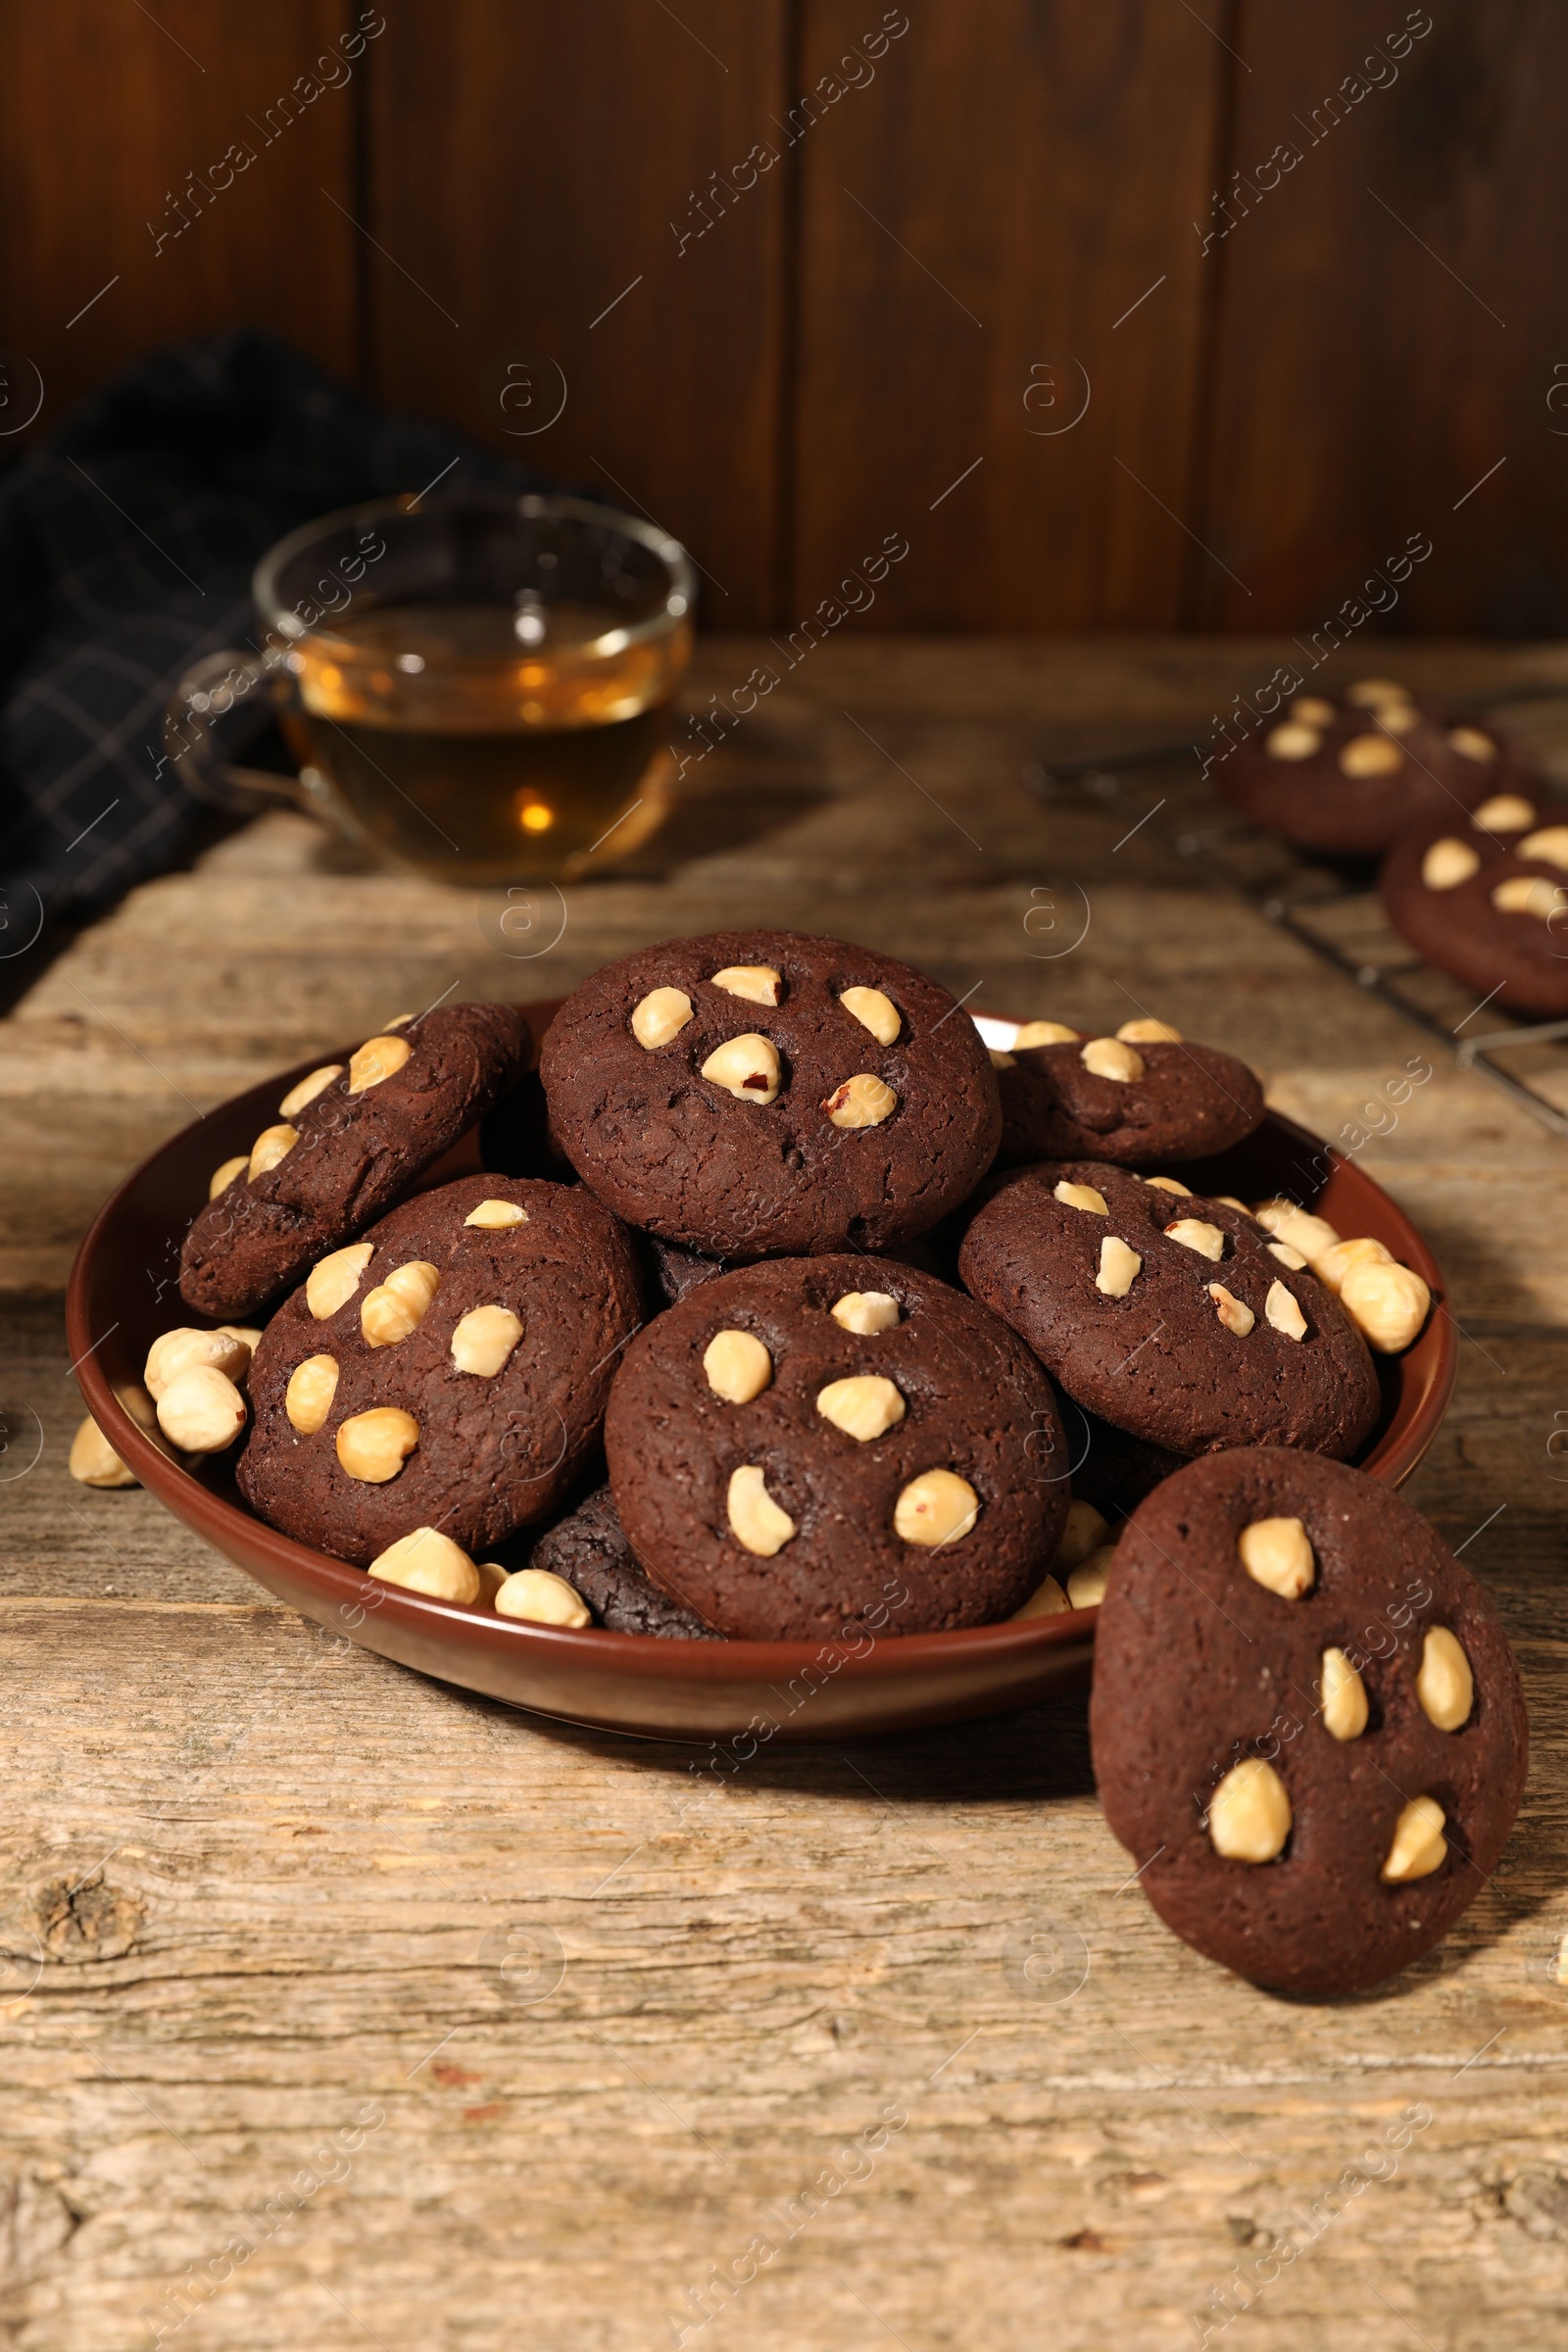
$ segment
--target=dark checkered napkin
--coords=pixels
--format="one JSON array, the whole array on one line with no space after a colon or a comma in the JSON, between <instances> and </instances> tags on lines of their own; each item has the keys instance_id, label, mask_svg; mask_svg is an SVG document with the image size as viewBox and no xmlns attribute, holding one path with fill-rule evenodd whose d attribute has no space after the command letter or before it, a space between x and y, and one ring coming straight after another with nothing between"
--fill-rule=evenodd
<instances>
[{"instance_id":1,"label":"dark checkered napkin","mask_svg":"<svg viewBox=\"0 0 1568 2352\"><path fill-rule=\"evenodd\" d=\"M203 653L256 642L249 582L256 562L278 537L315 516L361 500L422 489L458 459L443 487L541 488L542 478L483 449L449 425L389 411L338 382L313 361L270 333L240 328L149 352L78 406L0 480L0 956L23 946L40 924L80 919L185 856L208 812L184 788L163 753L161 713L181 673Z\"/></svg>"}]
</instances>

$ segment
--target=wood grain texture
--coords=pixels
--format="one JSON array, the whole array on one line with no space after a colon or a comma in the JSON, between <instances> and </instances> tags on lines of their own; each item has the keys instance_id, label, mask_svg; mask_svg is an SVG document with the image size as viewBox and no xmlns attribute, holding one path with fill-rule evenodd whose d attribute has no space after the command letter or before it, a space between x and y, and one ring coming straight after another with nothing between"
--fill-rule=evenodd
<instances>
[{"instance_id":1,"label":"wood grain texture","mask_svg":"<svg viewBox=\"0 0 1568 2352\"><path fill-rule=\"evenodd\" d=\"M1408 583L1394 625L1417 631L1463 625L1520 634L1560 631L1568 620L1559 504L1568 415L1568 357L1557 291L1568 258L1568 153L1544 94L1562 90L1568 71L1568 24L1548 0L1513 0L1480 11L1414 10L1345 0L1293 11L1246 0L1233 165L1246 176L1229 214L1201 209L1200 223L1220 229L1202 264L1223 285L1212 395L1213 434L1201 537L1250 591L1199 557L1193 610L1203 625L1303 628L1324 619L1416 531L1437 551ZM1270 192L1255 175L1283 144L1299 156ZM1433 26L1398 58L1386 44L1408 17Z\"/></svg>"},{"instance_id":2,"label":"wood grain texture","mask_svg":"<svg viewBox=\"0 0 1568 2352\"><path fill-rule=\"evenodd\" d=\"M66 405L151 344L246 320L275 328L345 373L355 366L355 231L334 203L353 210L356 84L365 69L341 45L361 13L356 0L278 0L264 10L217 10L206 0L156 0L147 8L60 0L41 10L4 0L0 28L7 69L0 94L0 280L6 288L5 346L40 369L46 395L37 430L56 422Z\"/></svg>"},{"instance_id":3,"label":"wood grain texture","mask_svg":"<svg viewBox=\"0 0 1568 2352\"><path fill-rule=\"evenodd\" d=\"M7 291L0 454L44 387L36 433L121 362L160 340L259 319L395 403L443 413L529 462L658 516L703 564L706 625L798 631L894 535L911 543L865 608L876 628L1316 628L1415 532L1434 544L1385 619L1396 629L1561 632L1568 599L1557 493L1568 425L1568 351L1559 315L1568 190L1561 121L1568 30L1550 0L1431 14L1377 0L1073 7L1070 0L935 0L913 12L862 0L691 0L689 7L536 0L283 0L262 12L209 0L0 0L0 278ZM501 372L530 362L526 407ZM359 22L382 28L346 60Z\"/></svg>"},{"instance_id":4,"label":"wood grain texture","mask_svg":"<svg viewBox=\"0 0 1568 2352\"><path fill-rule=\"evenodd\" d=\"M803 202L799 387L796 415L797 547L791 621L807 613L893 531L916 550L881 591L879 626L970 628L1161 627L1177 621L1186 541L1167 508L1182 511L1200 382L1200 255L1186 223L1208 188L1222 55L1194 15L1123 4L1086 11L1047 0L992 0L982 23L961 7L912 11L868 86L849 89L798 141ZM880 20L850 0L805 0L802 90L855 74L856 38Z\"/></svg>"},{"instance_id":5,"label":"wood grain texture","mask_svg":"<svg viewBox=\"0 0 1568 2352\"><path fill-rule=\"evenodd\" d=\"M770 131L782 91L784 0L693 0L676 12L597 1L565 12L544 0L480 0L458 12L440 0L403 0L375 56L370 188L382 246L370 279L376 388L391 402L442 410L525 460L654 516L687 542L704 569L703 608L710 627L755 626L772 611L779 529L779 450L783 365L783 173L772 167L736 191L735 169ZM538 407L504 413L490 364L511 356L555 363L564 377L565 407L557 423L526 438L508 437L518 422L545 421L557 396L548 364L533 368Z\"/></svg>"},{"instance_id":6,"label":"wood grain texture","mask_svg":"<svg viewBox=\"0 0 1568 2352\"><path fill-rule=\"evenodd\" d=\"M134 897L40 976L1 1030L0 1281L13 1297L0 1319L0 1767L8 1790L0 1861L0 2336L24 2352L118 2352L158 2342L228 2352L426 2352L513 2341L632 2352L653 2346L1035 2350L1044 2312L1063 2352L1198 2342L1191 2318L1267 2352L1331 2352L1355 2335L1462 2352L1559 2342L1568 2202L1562 1997L1544 1968L1568 1925L1565 1609L1568 1154L1477 1079L1440 1070L1364 1160L1432 1237L1465 1336L1453 1410L1408 1491L1489 1586L1517 1647L1533 1717L1525 1812L1494 1880L1446 1945L1384 1990L1345 2004L1285 2003L1254 1992L1175 1943L1148 1909L1097 1807L1080 1701L909 1740L773 1754L720 1777L702 1751L581 1734L449 1690L321 1636L220 1560L145 1494L74 1488L64 1466L77 1413L58 1294L71 1248L103 1188L163 1133L251 1079L444 990L553 994L637 940L751 918L839 930L915 958L997 1006L1113 1025L1125 993L1257 1061L1279 1105L1331 1135L1412 1048L1407 1029L1145 833L1092 801L1044 808L1018 783L1031 756L1191 726L1275 651L1215 643L875 645L845 630L688 779L689 808L631 869L568 893L564 935L532 968L499 955L479 896L359 870L301 817L270 816ZM1476 686L1553 675L1559 656L1413 648L1404 668ZM1036 888L1070 877L1090 894L1089 932L1065 959L1039 961ZM751 640L705 645L694 699L747 674ZM1568 754L1560 708L1539 707L1539 748Z\"/></svg>"}]
</instances>

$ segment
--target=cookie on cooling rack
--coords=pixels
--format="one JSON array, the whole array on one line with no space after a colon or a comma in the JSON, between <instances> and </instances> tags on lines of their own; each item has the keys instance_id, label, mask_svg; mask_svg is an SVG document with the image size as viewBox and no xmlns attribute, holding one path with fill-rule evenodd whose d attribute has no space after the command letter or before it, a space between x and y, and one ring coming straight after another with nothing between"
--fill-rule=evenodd
<instances>
[{"instance_id":1,"label":"cookie on cooling rack","mask_svg":"<svg viewBox=\"0 0 1568 2352\"><path fill-rule=\"evenodd\" d=\"M1512 1010L1547 1017L1568 1015L1568 808L1517 792L1494 795L1466 817L1454 808L1403 833L1387 857L1380 878L1380 894L1394 927L1431 963Z\"/></svg>"},{"instance_id":2,"label":"cookie on cooling rack","mask_svg":"<svg viewBox=\"0 0 1568 2352\"><path fill-rule=\"evenodd\" d=\"M851 944L786 932L747 930L646 947L598 972L569 998L545 1036L540 1066L554 1131L579 1173L620 1216L690 1252L741 1260L852 1248L881 1250L926 1231L963 1200L993 1159L1002 1129L996 1076L974 1027L946 989L906 965Z\"/></svg>"},{"instance_id":3,"label":"cookie on cooling rack","mask_svg":"<svg viewBox=\"0 0 1568 2352\"><path fill-rule=\"evenodd\" d=\"M1217 764L1213 774L1223 795L1254 821L1272 828L1301 848L1337 857L1375 857L1407 825L1431 813L1456 814L1529 775L1522 754L1503 730L1472 715L1449 715L1386 677L1354 683L1338 702L1313 694L1298 696L1285 711Z\"/></svg>"},{"instance_id":4,"label":"cookie on cooling rack","mask_svg":"<svg viewBox=\"0 0 1568 2352\"><path fill-rule=\"evenodd\" d=\"M999 1075L1004 1124L1000 1160L1005 1164L1049 1158L1089 1158L1112 1162L1182 1161L1217 1154L1254 1131L1264 1116L1262 1086L1253 1072L1234 1055L1185 1040L1172 1025L1152 1017L1125 1022L1113 1036L1089 1037L1060 1023L1041 1020L1023 1024L1011 1049L991 1054Z\"/></svg>"},{"instance_id":5,"label":"cookie on cooling rack","mask_svg":"<svg viewBox=\"0 0 1568 2352\"><path fill-rule=\"evenodd\" d=\"M1139 1506L1119 1538L1098 1621L1091 1726L1096 1781L1110 1829L1138 1865L1140 1886L1175 1935L1254 1984L1298 1995L1350 1994L1395 1975L1445 1935L1494 1872L1516 1814L1527 1771L1527 1720L1518 1673L1488 1597L1419 1514L1385 1485L1319 1456L1268 1447L1226 1452L1184 1468Z\"/></svg>"},{"instance_id":6,"label":"cookie on cooling rack","mask_svg":"<svg viewBox=\"0 0 1568 2352\"><path fill-rule=\"evenodd\" d=\"M960 1247L959 1271L966 1288L1017 1330L1072 1400L1134 1437L1186 1457L1231 1446L1277 1443L1348 1458L1362 1445L1377 1419L1381 1393L1366 1342L1339 1301L1291 1247L1273 1241L1254 1217L1228 1203L1192 1195L1174 1181L1082 1160L1024 1169L1006 1179L975 1216Z\"/></svg>"},{"instance_id":7,"label":"cookie on cooling rack","mask_svg":"<svg viewBox=\"0 0 1568 2352\"><path fill-rule=\"evenodd\" d=\"M193 1221L182 1246L179 1290L187 1304L217 1319L247 1315L301 1279L313 1261L365 1230L514 1084L527 1062L531 1042L528 1024L511 1004L475 1003L441 1007L366 1041L344 1064L324 1064L297 1083L278 1104L278 1121L259 1135L248 1156L228 1160L214 1173L212 1198Z\"/></svg>"},{"instance_id":8,"label":"cookie on cooling rack","mask_svg":"<svg viewBox=\"0 0 1568 2352\"><path fill-rule=\"evenodd\" d=\"M248 1379L254 1425L236 1473L244 1497L266 1520L301 1542L364 1566L413 1531L431 1527L476 1557L514 1529L544 1517L572 1490L598 1437L613 1366L641 1316L640 1279L629 1234L583 1187L480 1174L408 1200L353 1244L326 1255L272 1318L255 1348Z\"/></svg>"},{"instance_id":9,"label":"cookie on cooling rack","mask_svg":"<svg viewBox=\"0 0 1568 2352\"><path fill-rule=\"evenodd\" d=\"M613 1497L627 1537L655 1583L729 1637L773 1641L819 1640L859 1633L947 1631L1009 1616L1036 1587L1059 1538L1069 1504L1065 1447L1051 1386L1036 1360L1001 1320L938 1280L897 1262L843 1254L753 1264L702 1286L652 1321L627 1349L614 1381L604 1436Z\"/></svg>"}]
</instances>

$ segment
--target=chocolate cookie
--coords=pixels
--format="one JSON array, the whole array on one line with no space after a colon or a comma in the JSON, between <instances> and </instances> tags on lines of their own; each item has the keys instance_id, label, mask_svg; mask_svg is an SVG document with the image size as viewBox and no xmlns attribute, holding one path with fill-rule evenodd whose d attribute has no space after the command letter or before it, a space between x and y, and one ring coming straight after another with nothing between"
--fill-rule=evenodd
<instances>
[{"instance_id":1,"label":"chocolate cookie","mask_svg":"<svg viewBox=\"0 0 1568 2352\"><path fill-rule=\"evenodd\" d=\"M345 1064L325 1064L298 1083L279 1103L279 1123L263 1131L248 1158L229 1161L215 1174L212 1197L194 1220L182 1246L179 1289L188 1305L216 1318L248 1314L301 1278L314 1260L359 1234L393 1203L518 1078L531 1050L529 1025L513 1005L476 1003L446 1006L403 1022L361 1046Z\"/></svg>"},{"instance_id":2,"label":"chocolate cookie","mask_svg":"<svg viewBox=\"0 0 1568 2352\"><path fill-rule=\"evenodd\" d=\"M568 1000L546 1034L540 1064L554 1130L580 1174L621 1216L687 1250L744 1260L855 1247L880 1250L928 1229L965 1198L994 1155L1002 1128L995 1074L973 1025L937 982L866 949L787 932L748 931L650 946L598 972Z\"/></svg>"},{"instance_id":3,"label":"chocolate cookie","mask_svg":"<svg viewBox=\"0 0 1568 2352\"><path fill-rule=\"evenodd\" d=\"M1212 1048L1189 1043L1167 1022L1140 1018L1124 1023L1114 1037L1088 1038L1057 1022L1026 1022L1009 1052L992 1054L999 1070L1004 1128L999 1159L1004 1163L1053 1158L1088 1158L1119 1163L1191 1160L1223 1152L1254 1131L1264 1116L1263 1089L1253 1072L1239 1059Z\"/></svg>"},{"instance_id":4,"label":"chocolate cookie","mask_svg":"<svg viewBox=\"0 0 1568 2352\"><path fill-rule=\"evenodd\" d=\"M592 1610L595 1621L609 1630L663 1638L716 1640L723 1638L689 1607L662 1592L645 1573L624 1534L608 1485L597 1490L535 1543L528 1565L552 1572L573 1587Z\"/></svg>"},{"instance_id":5,"label":"chocolate cookie","mask_svg":"<svg viewBox=\"0 0 1568 2352\"><path fill-rule=\"evenodd\" d=\"M1405 832L1391 851L1380 877L1381 894L1392 923L1434 965L1511 1009L1547 1016L1568 1014L1568 808L1512 792L1488 799L1467 820L1455 809Z\"/></svg>"},{"instance_id":6,"label":"chocolate cookie","mask_svg":"<svg viewBox=\"0 0 1568 2352\"><path fill-rule=\"evenodd\" d=\"M1185 1456L1272 1442L1347 1458L1363 1443L1377 1418L1381 1394L1367 1346L1347 1312L1295 1250L1273 1241L1252 1216L1226 1203L1189 1194L1173 1179L1148 1179L1095 1162L1027 1168L1005 1182L974 1218L959 1251L964 1286L1017 1329L1073 1400L1131 1435Z\"/></svg>"},{"instance_id":7,"label":"chocolate cookie","mask_svg":"<svg viewBox=\"0 0 1568 2352\"><path fill-rule=\"evenodd\" d=\"M1446 1934L1494 1871L1515 1817L1527 1770L1527 1719L1515 1664L1489 1599L1419 1514L1387 1487L1348 1468L1286 1448L1234 1451L1186 1467L1143 1503L1121 1534L1097 1628L1091 1733L1100 1799L1155 1910L1179 1937L1258 1984L1298 1994L1345 1994L1375 1984L1407 1965Z\"/></svg>"},{"instance_id":8,"label":"chocolate cookie","mask_svg":"<svg viewBox=\"0 0 1568 2352\"><path fill-rule=\"evenodd\" d=\"M408 1200L352 1245L327 1255L267 1325L248 1374L254 1425L236 1472L242 1494L265 1519L302 1542L365 1566L402 1536L431 1526L471 1555L553 1510L570 1490L597 1438L616 1355L640 1321L640 1284L630 1238L621 1223L583 1188L480 1174Z\"/></svg>"},{"instance_id":9,"label":"chocolate cookie","mask_svg":"<svg viewBox=\"0 0 1568 2352\"><path fill-rule=\"evenodd\" d=\"M1215 767L1215 778L1226 797L1257 822L1270 826L1303 848L1334 856L1369 857L1381 854L1406 825L1430 812L1458 814L1497 790L1510 789L1528 772L1520 753L1501 730L1473 716L1447 713L1416 701L1393 680L1369 679L1352 686L1339 703L1314 695L1298 696L1282 717L1267 724Z\"/></svg>"},{"instance_id":10,"label":"chocolate cookie","mask_svg":"<svg viewBox=\"0 0 1568 2352\"><path fill-rule=\"evenodd\" d=\"M840 1255L747 1266L703 1286L652 1322L627 1350L612 1389L605 1435L612 1489L626 1535L654 1581L726 1635L759 1640L819 1640L845 1633L944 1631L1008 1616L1038 1584L1064 1523L1069 1495L1062 1434L1050 1385L1031 1354L999 1320L936 1279L891 1261Z\"/></svg>"}]
</instances>

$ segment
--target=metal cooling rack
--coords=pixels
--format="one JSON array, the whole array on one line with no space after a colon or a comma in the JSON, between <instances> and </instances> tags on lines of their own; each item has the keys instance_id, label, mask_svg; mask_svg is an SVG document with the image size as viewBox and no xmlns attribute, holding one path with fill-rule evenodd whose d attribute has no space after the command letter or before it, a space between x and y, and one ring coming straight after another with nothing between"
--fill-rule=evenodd
<instances>
[{"instance_id":1,"label":"metal cooling rack","mask_svg":"<svg viewBox=\"0 0 1568 2352\"><path fill-rule=\"evenodd\" d=\"M1340 974L1438 1043L1461 1069L1475 1069L1560 1138L1568 1134L1568 1020L1529 1021L1493 1007L1487 1026L1474 1028L1493 1001L1473 1002L1469 991L1419 957L1390 924L1371 881L1311 860L1273 832L1252 823L1222 802L1196 769L1198 747L1190 741L1042 761L1025 770L1025 784L1046 803L1073 795L1128 815L1130 834L1153 825L1179 858L1201 858L1208 872ZM1559 686L1466 698L1470 708L1568 698Z\"/></svg>"}]
</instances>

